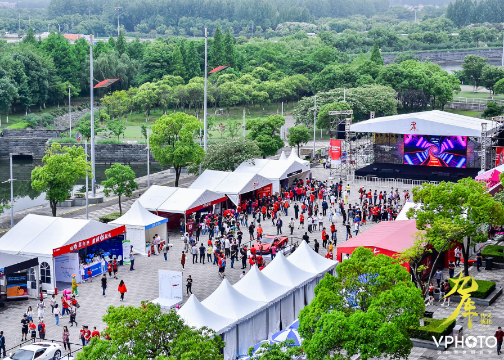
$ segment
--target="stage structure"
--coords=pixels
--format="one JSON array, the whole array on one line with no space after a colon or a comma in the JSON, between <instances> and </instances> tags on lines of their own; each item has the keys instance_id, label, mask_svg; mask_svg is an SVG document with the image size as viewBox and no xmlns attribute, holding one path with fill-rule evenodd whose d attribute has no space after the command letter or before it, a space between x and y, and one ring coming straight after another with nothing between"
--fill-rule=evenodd
<instances>
[{"instance_id":1,"label":"stage structure","mask_svg":"<svg viewBox=\"0 0 504 360\"><path fill-rule=\"evenodd\" d=\"M351 133L372 134L372 148L374 163L356 170L355 174L359 176L370 176L388 178L396 178L438 181L456 181L461 178L475 176L480 172L493 167L499 153L500 159L504 153L504 146L497 147L499 134L504 128L502 119L485 120L447 112L434 110L425 112L396 115L376 118L349 125L348 137Z\"/></svg>"}]
</instances>

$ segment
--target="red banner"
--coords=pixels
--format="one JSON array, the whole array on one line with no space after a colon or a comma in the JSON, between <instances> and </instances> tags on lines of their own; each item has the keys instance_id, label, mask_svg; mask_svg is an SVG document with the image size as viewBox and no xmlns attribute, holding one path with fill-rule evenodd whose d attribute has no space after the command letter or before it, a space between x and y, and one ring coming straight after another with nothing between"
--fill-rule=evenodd
<instances>
[{"instance_id":1,"label":"red banner","mask_svg":"<svg viewBox=\"0 0 504 360\"><path fill-rule=\"evenodd\" d=\"M266 197L271 196L272 192L272 184L269 184L265 186L258 189L257 190L257 194L258 198L262 198L264 196Z\"/></svg>"},{"instance_id":2,"label":"red banner","mask_svg":"<svg viewBox=\"0 0 504 360\"><path fill-rule=\"evenodd\" d=\"M63 246L59 248L53 249L53 257L57 257L57 256L79 250L84 248L109 239L121 234L125 233L125 226L120 226L120 227L93 237L88 239L83 240L72 244Z\"/></svg>"},{"instance_id":3,"label":"red banner","mask_svg":"<svg viewBox=\"0 0 504 360\"><path fill-rule=\"evenodd\" d=\"M188 215L192 213L210 206L226 201L227 197L226 196L221 198L220 198L210 202L206 203L203 204L193 208L186 211L186 215Z\"/></svg>"},{"instance_id":4,"label":"red banner","mask_svg":"<svg viewBox=\"0 0 504 360\"><path fill-rule=\"evenodd\" d=\"M331 160L331 163L338 164L342 163L341 162L341 140L334 139L330 139L329 156Z\"/></svg>"},{"instance_id":5,"label":"red banner","mask_svg":"<svg viewBox=\"0 0 504 360\"><path fill-rule=\"evenodd\" d=\"M504 147L496 147L496 158L495 167L497 167L504 164Z\"/></svg>"}]
</instances>

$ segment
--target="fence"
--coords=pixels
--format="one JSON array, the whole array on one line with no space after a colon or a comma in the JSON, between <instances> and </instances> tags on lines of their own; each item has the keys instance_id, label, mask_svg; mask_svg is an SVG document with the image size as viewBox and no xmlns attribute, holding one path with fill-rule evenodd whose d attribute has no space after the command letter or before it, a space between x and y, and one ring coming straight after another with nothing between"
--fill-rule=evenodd
<instances>
[{"instance_id":1,"label":"fence","mask_svg":"<svg viewBox=\"0 0 504 360\"><path fill-rule=\"evenodd\" d=\"M439 184L439 181L418 180L397 178L380 178L373 176L356 176L355 174L351 174L346 176L346 181L353 184L356 183L363 184L367 187L376 188L394 188L405 187L410 188L417 187L421 186L426 183L429 184Z\"/></svg>"},{"instance_id":2,"label":"fence","mask_svg":"<svg viewBox=\"0 0 504 360\"><path fill-rule=\"evenodd\" d=\"M476 98L458 97L454 97L452 102L460 102L470 104L477 104L486 105L490 102L495 102L499 105L504 105L504 100L498 99L480 99Z\"/></svg>"}]
</instances>

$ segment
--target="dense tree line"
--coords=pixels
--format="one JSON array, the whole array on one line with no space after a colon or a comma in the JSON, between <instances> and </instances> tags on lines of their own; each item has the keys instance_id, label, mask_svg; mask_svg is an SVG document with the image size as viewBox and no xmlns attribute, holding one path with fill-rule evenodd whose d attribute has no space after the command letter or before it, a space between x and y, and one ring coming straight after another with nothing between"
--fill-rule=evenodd
<instances>
[{"instance_id":1,"label":"dense tree line","mask_svg":"<svg viewBox=\"0 0 504 360\"><path fill-rule=\"evenodd\" d=\"M482 23L486 22L493 23L500 23L504 22L504 2L500 0L483 0L479 1L465 0L457 0L448 5L446 16L455 23L459 27L475 23Z\"/></svg>"}]
</instances>

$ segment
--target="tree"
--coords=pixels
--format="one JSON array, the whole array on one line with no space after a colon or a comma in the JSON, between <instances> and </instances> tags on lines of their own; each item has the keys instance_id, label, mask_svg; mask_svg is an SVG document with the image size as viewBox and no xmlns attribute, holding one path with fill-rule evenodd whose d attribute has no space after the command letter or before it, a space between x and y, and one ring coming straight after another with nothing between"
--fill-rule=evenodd
<instances>
[{"instance_id":1,"label":"tree","mask_svg":"<svg viewBox=\"0 0 504 360\"><path fill-rule=\"evenodd\" d=\"M196 46L195 41L187 41L186 43L185 52L186 56L184 60L185 67L186 73L186 81L189 81L191 79L202 75L202 73L199 60L200 60L200 56L198 53Z\"/></svg>"},{"instance_id":2,"label":"tree","mask_svg":"<svg viewBox=\"0 0 504 360\"><path fill-rule=\"evenodd\" d=\"M30 27L27 32L26 36L23 38L22 43L26 44L30 44L35 46L37 45L37 41L35 37L34 31L32 27Z\"/></svg>"},{"instance_id":3,"label":"tree","mask_svg":"<svg viewBox=\"0 0 504 360\"><path fill-rule=\"evenodd\" d=\"M293 127L289 128L289 133L287 136L289 140L289 146L297 146L298 157L299 156L300 150L300 146L301 144L305 144L310 140L311 136L309 131L305 125L298 125Z\"/></svg>"},{"instance_id":4,"label":"tree","mask_svg":"<svg viewBox=\"0 0 504 360\"><path fill-rule=\"evenodd\" d=\"M141 133L143 137L147 140L148 136L147 132L148 130L148 128L146 124L141 124Z\"/></svg>"},{"instance_id":5,"label":"tree","mask_svg":"<svg viewBox=\"0 0 504 360\"><path fill-rule=\"evenodd\" d=\"M351 258L339 264L336 269L338 277L327 274L315 288L315 297L309 305L301 310L299 317L299 333L304 338L303 349L310 360L325 360L329 354L336 359L349 359L355 355L359 355L364 360L376 357L407 358L413 346L407 331L411 327L418 326L425 309L421 290L414 286L407 271L392 258L382 254L374 255L371 249L357 248L352 254Z\"/></svg>"},{"instance_id":6,"label":"tree","mask_svg":"<svg viewBox=\"0 0 504 360\"><path fill-rule=\"evenodd\" d=\"M469 251L470 247L486 241L488 239L487 226L495 226L504 224L504 209L502 204L491 197L483 183L470 178L460 179L457 183L449 182L442 182L438 184L425 184L420 188L413 188L413 197L418 206L409 211L408 216L417 218L417 228L424 231L430 226L433 232L438 230L447 223L453 224L453 226L461 229L460 236L453 240L460 243L464 262L464 276L469 276L468 269Z\"/></svg>"},{"instance_id":7,"label":"tree","mask_svg":"<svg viewBox=\"0 0 504 360\"><path fill-rule=\"evenodd\" d=\"M285 125L285 119L280 115L273 115L265 119L259 118L248 120L246 124L246 128L249 132L246 137L257 142L262 154L263 158L267 156L275 155L279 149L280 149L285 145L279 134L281 126Z\"/></svg>"},{"instance_id":8,"label":"tree","mask_svg":"<svg viewBox=\"0 0 504 360\"><path fill-rule=\"evenodd\" d=\"M175 76L179 76L183 78L185 78L186 74L186 68L185 70L184 60L179 46L177 46L171 55L171 65L170 63L171 74Z\"/></svg>"},{"instance_id":9,"label":"tree","mask_svg":"<svg viewBox=\"0 0 504 360\"><path fill-rule=\"evenodd\" d=\"M487 59L477 55L470 55L466 56L462 65L463 70L466 77L472 80L475 91L480 84L480 81L482 77L484 67L485 67Z\"/></svg>"},{"instance_id":10,"label":"tree","mask_svg":"<svg viewBox=\"0 0 504 360\"><path fill-rule=\"evenodd\" d=\"M258 145L255 141L239 137L237 138L228 140L210 145L201 164L202 170L209 169L209 170L228 171L233 171L243 162L257 158L261 155L261 151ZM194 173L198 172L198 166L192 166L190 172Z\"/></svg>"},{"instance_id":11,"label":"tree","mask_svg":"<svg viewBox=\"0 0 504 360\"><path fill-rule=\"evenodd\" d=\"M483 68L481 81L483 86L487 89L494 93L495 93L494 88L495 85L499 80L504 79L504 69L501 68L496 66L486 65Z\"/></svg>"},{"instance_id":12,"label":"tree","mask_svg":"<svg viewBox=\"0 0 504 360\"><path fill-rule=\"evenodd\" d=\"M104 192L107 197L112 193L118 197L120 214L122 215L121 196L131 197L134 190L138 189L138 185L135 181L135 174L130 166L117 163L114 163L110 168L105 170L106 181L101 182L104 187Z\"/></svg>"},{"instance_id":13,"label":"tree","mask_svg":"<svg viewBox=\"0 0 504 360\"><path fill-rule=\"evenodd\" d=\"M483 111L482 116L484 118L490 118L494 117L499 116L504 112L504 106L500 106L494 101L492 101L487 103L487 108Z\"/></svg>"},{"instance_id":14,"label":"tree","mask_svg":"<svg viewBox=\"0 0 504 360\"><path fill-rule=\"evenodd\" d=\"M384 61L381 55L378 43L379 42L375 41L372 52L371 53L370 60L376 64L379 65L384 65Z\"/></svg>"},{"instance_id":15,"label":"tree","mask_svg":"<svg viewBox=\"0 0 504 360\"><path fill-rule=\"evenodd\" d=\"M119 141L120 135L122 135L124 132L126 128L124 122L118 119L119 120L110 120L107 122L107 126L108 130L112 131Z\"/></svg>"},{"instance_id":16,"label":"tree","mask_svg":"<svg viewBox=\"0 0 504 360\"><path fill-rule=\"evenodd\" d=\"M504 78L495 83L494 88L494 94L504 94Z\"/></svg>"},{"instance_id":17,"label":"tree","mask_svg":"<svg viewBox=\"0 0 504 360\"><path fill-rule=\"evenodd\" d=\"M90 140L91 136L91 119L90 112L80 118L77 126L76 129L85 139ZM94 119L94 124L95 136L100 127L99 120L99 112L95 110Z\"/></svg>"},{"instance_id":18,"label":"tree","mask_svg":"<svg viewBox=\"0 0 504 360\"><path fill-rule=\"evenodd\" d=\"M121 55L127 52L127 44L123 30L120 30L117 41L115 47L118 53Z\"/></svg>"},{"instance_id":19,"label":"tree","mask_svg":"<svg viewBox=\"0 0 504 360\"><path fill-rule=\"evenodd\" d=\"M96 337L77 354L77 360L141 359L170 360L174 359L193 360L216 360L221 359L220 349L224 347L224 342L213 331L206 328L196 330L188 327L175 311L162 312L159 306L149 302L143 302L141 307L124 306L108 308L102 320L108 325L101 339ZM109 335L112 340L105 340L105 335Z\"/></svg>"},{"instance_id":20,"label":"tree","mask_svg":"<svg viewBox=\"0 0 504 360\"><path fill-rule=\"evenodd\" d=\"M182 168L192 164L198 165L203 160L205 153L202 147L195 143L193 137L194 133L201 128L201 124L196 117L185 114L185 113L178 112L174 114L161 116L152 127L152 133L149 138L150 149L155 159L163 166L173 166L175 170L175 186L178 186L180 175Z\"/></svg>"},{"instance_id":21,"label":"tree","mask_svg":"<svg viewBox=\"0 0 504 360\"><path fill-rule=\"evenodd\" d=\"M302 355L302 348L299 346L292 346L293 340L289 340L278 343L263 343L255 353L253 347L249 349L249 356L254 359L259 360L290 360L299 356Z\"/></svg>"},{"instance_id":22,"label":"tree","mask_svg":"<svg viewBox=\"0 0 504 360\"><path fill-rule=\"evenodd\" d=\"M158 101L156 93L156 85L152 83L148 82L141 85L138 90L133 100L137 104L145 111L146 119L146 123L150 118L150 112L152 108Z\"/></svg>"},{"instance_id":23,"label":"tree","mask_svg":"<svg viewBox=\"0 0 504 360\"><path fill-rule=\"evenodd\" d=\"M46 153L42 160L43 166L38 166L34 168L31 174L32 188L38 191L46 193L46 199L49 200L53 216L56 216L56 212L57 202L64 201L70 196L73 187L79 179L85 177L86 173L90 174L91 170L91 166L84 152L84 148L75 146L69 147L63 147L57 143L53 143L46 151Z\"/></svg>"},{"instance_id":24,"label":"tree","mask_svg":"<svg viewBox=\"0 0 504 360\"><path fill-rule=\"evenodd\" d=\"M226 58L224 51L224 42L222 32L220 27L217 27L216 31L215 31L213 39L213 43L210 50L210 64L214 67L225 65L230 65L224 63Z\"/></svg>"},{"instance_id":25,"label":"tree","mask_svg":"<svg viewBox=\"0 0 504 360\"><path fill-rule=\"evenodd\" d=\"M230 138L233 139L238 136L239 131L241 128L239 121L230 121L228 124L227 128Z\"/></svg>"}]
</instances>

